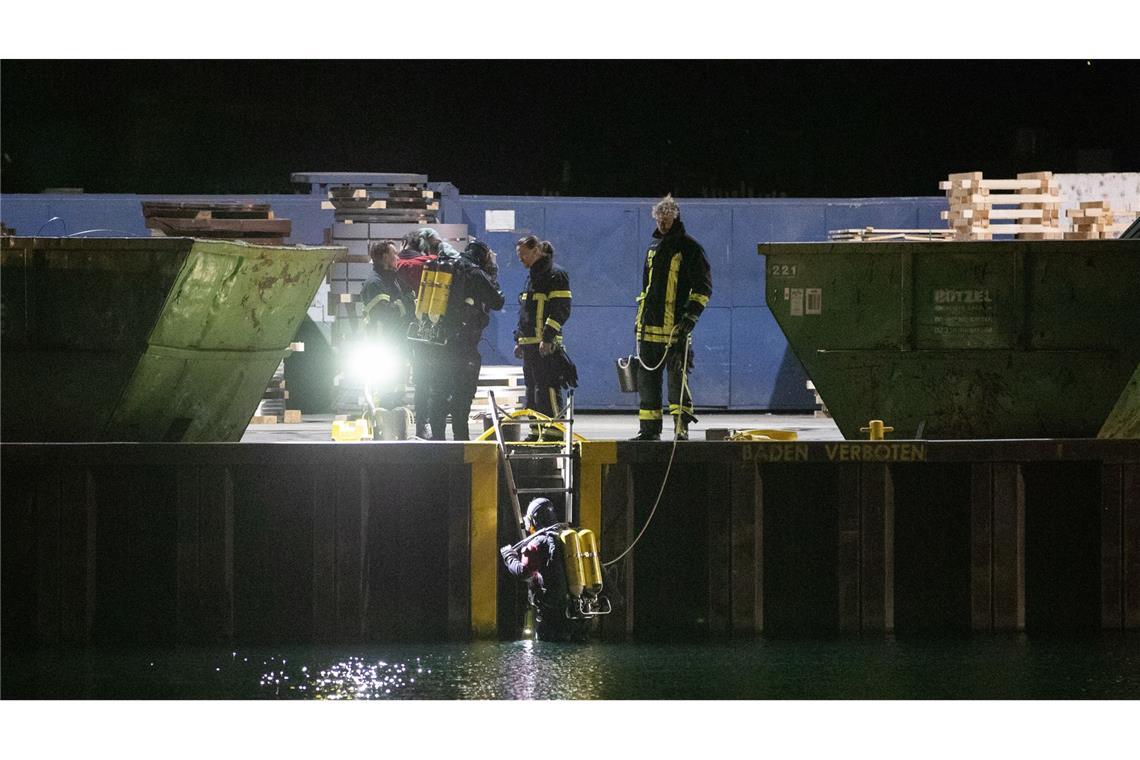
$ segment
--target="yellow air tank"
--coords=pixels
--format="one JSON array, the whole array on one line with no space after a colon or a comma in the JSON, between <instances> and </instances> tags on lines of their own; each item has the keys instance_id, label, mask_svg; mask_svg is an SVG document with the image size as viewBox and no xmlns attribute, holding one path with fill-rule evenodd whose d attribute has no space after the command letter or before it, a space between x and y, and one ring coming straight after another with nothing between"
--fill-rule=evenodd
<instances>
[{"instance_id":1,"label":"yellow air tank","mask_svg":"<svg viewBox=\"0 0 1140 760\"><path fill-rule=\"evenodd\" d=\"M581 596L584 587L579 536L577 532L571 529L566 529L559 534L559 539L561 544L567 582L568 592L575 598Z\"/></svg>"},{"instance_id":2,"label":"yellow air tank","mask_svg":"<svg viewBox=\"0 0 1140 760\"><path fill-rule=\"evenodd\" d=\"M432 285L434 277L434 269L433 270L427 263L421 271L421 277L416 298L416 319L422 318L427 311L427 306L430 300L430 295L432 291Z\"/></svg>"},{"instance_id":3,"label":"yellow air tank","mask_svg":"<svg viewBox=\"0 0 1140 760\"><path fill-rule=\"evenodd\" d=\"M437 322L446 312L453 275L451 271L441 268L435 272L434 285L428 309L428 316L433 322Z\"/></svg>"},{"instance_id":4,"label":"yellow air tank","mask_svg":"<svg viewBox=\"0 0 1140 760\"><path fill-rule=\"evenodd\" d=\"M594 532L588 529L578 531L582 572L582 582L586 591L595 595L601 592L603 585L602 569L597 541Z\"/></svg>"}]
</instances>

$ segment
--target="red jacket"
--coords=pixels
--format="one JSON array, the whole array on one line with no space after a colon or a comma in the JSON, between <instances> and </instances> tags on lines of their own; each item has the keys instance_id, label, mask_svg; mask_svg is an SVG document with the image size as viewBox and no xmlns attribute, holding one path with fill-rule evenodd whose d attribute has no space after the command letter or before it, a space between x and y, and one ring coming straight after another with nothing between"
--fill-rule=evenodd
<instances>
[{"instance_id":1,"label":"red jacket","mask_svg":"<svg viewBox=\"0 0 1140 760\"><path fill-rule=\"evenodd\" d=\"M419 287L424 264L438 257L431 255L421 255L412 258L400 259L396 262L396 275L400 282L414 294L418 295Z\"/></svg>"}]
</instances>

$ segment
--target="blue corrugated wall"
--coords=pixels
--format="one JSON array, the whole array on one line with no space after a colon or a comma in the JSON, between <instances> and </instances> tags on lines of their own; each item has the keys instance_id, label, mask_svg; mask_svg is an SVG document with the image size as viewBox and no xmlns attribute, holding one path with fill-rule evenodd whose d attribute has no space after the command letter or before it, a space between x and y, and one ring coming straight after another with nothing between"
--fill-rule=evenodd
<instances>
[{"instance_id":1,"label":"blue corrugated wall","mask_svg":"<svg viewBox=\"0 0 1140 760\"><path fill-rule=\"evenodd\" d=\"M853 227L908 228L943 227L938 211L946 209L944 197L855 199L680 199L683 220L690 234L704 246L712 268L714 294L694 335L696 368L691 382L697 407L780 411L810 409L814 397L805 389L806 376L764 303L764 270L755 245L761 242L824 241L828 230ZM444 209L446 222L462 222L499 252L500 280L508 301L503 313L495 315L481 348L486 363L517 363L512 354L512 332L517 316L517 295L525 280L525 271L514 255L514 240L530 232L554 243L558 262L569 271L574 296L572 316L565 328L566 344L579 369L581 384L576 398L580 409L636 409L636 396L618 392L613 358L633 352L634 299L640 289L641 263L654 226L649 213L653 199L476 196L466 195ZM214 196L66 195L0 195L0 218L21 235L64 235L92 229L111 229L117 234L149 235L141 216L141 200L236 200L272 203L276 216L293 220L292 243L319 244L332 221L332 211L320 209L320 199L310 195ZM486 232L485 221L487 210L514 210L516 228L509 232Z\"/></svg>"}]
</instances>

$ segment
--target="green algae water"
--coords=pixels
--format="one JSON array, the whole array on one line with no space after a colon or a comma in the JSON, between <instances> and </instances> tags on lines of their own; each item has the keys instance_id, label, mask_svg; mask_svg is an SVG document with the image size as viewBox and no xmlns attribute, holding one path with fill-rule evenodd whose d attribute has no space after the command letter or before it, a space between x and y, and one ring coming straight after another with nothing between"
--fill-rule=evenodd
<instances>
[{"instance_id":1,"label":"green algae water","mask_svg":"<svg viewBox=\"0 0 1140 760\"><path fill-rule=\"evenodd\" d=\"M133 699L420 700L610 699L1140 699L1140 636L1117 636L1080 640L1037 640L1020 637L957 640L787 641L686 645L606 644L574 645L539 642L509 642L321 648L306 647L190 648L121 651L61 649L4 653L0 687L4 699Z\"/></svg>"}]
</instances>

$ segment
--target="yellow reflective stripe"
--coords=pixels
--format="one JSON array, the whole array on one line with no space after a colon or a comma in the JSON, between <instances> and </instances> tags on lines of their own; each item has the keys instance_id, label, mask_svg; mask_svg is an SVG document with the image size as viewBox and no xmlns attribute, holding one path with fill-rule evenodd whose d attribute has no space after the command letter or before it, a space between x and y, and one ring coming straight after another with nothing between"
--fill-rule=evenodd
<instances>
[{"instance_id":1,"label":"yellow reflective stripe","mask_svg":"<svg viewBox=\"0 0 1140 760\"><path fill-rule=\"evenodd\" d=\"M689 297L691 301L695 301L703 306L707 306L709 300L708 296L695 292L691 292Z\"/></svg>"},{"instance_id":2,"label":"yellow reflective stripe","mask_svg":"<svg viewBox=\"0 0 1140 760\"><path fill-rule=\"evenodd\" d=\"M552 318L546 318L545 324L559 331L562 329L562 324Z\"/></svg>"},{"instance_id":3,"label":"yellow reflective stripe","mask_svg":"<svg viewBox=\"0 0 1140 760\"><path fill-rule=\"evenodd\" d=\"M663 416L661 409L655 410L643 410L639 410L639 420L661 420Z\"/></svg>"},{"instance_id":4,"label":"yellow reflective stripe","mask_svg":"<svg viewBox=\"0 0 1140 760\"><path fill-rule=\"evenodd\" d=\"M641 339L643 342L652 343L671 344L673 341L667 336L661 336L648 334L644 334Z\"/></svg>"},{"instance_id":5,"label":"yellow reflective stripe","mask_svg":"<svg viewBox=\"0 0 1140 760\"><path fill-rule=\"evenodd\" d=\"M679 414L682 411L690 413L694 412L692 406L682 406L677 404L669 403L669 410L670 414L675 415Z\"/></svg>"},{"instance_id":6,"label":"yellow reflective stripe","mask_svg":"<svg viewBox=\"0 0 1140 760\"><path fill-rule=\"evenodd\" d=\"M519 337L516 341L518 345L532 345L537 344L541 342L540 338L531 337L523 338Z\"/></svg>"},{"instance_id":7,"label":"yellow reflective stripe","mask_svg":"<svg viewBox=\"0 0 1140 760\"><path fill-rule=\"evenodd\" d=\"M572 297L571 291L567 290L562 290L558 291L551 291L547 297L551 299L556 298L568 298L568 299Z\"/></svg>"},{"instance_id":8,"label":"yellow reflective stripe","mask_svg":"<svg viewBox=\"0 0 1140 760\"><path fill-rule=\"evenodd\" d=\"M647 250L647 260L646 264L647 268L646 286L638 298L638 309L635 324L642 325L644 302L647 297L650 288L652 284L653 266L653 262L656 251L655 247Z\"/></svg>"},{"instance_id":9,"label":"yellow reflective stripe","mask_svg":"<svg viewBox=\"0 0 1140 760\"><path fill-rule=\"evenodd\" d=\"M543 326L543 320L545 309L545 305L547 298L545 294L541 293L533 293L533 300L537 302L535 320L535 334L536 342L541 341Z\"/></svg>"},{"instance_id":10,"label":"yellow reflective stripe","mask_svg":"<svg viewBox=\"0 0 1140 760\"><path fill-rule=\"evenodd\" d=\"M672 257L668 274L664 312L664 319L662 327L669 333L672 329L675 319L676 294L682 257L680 253L676 253Z\"/></svg>"},{"instance_id":11,"label":"yellow reflective stripe","mask_svg":"<svg viewBox=\"0 0 1140 760\"><path fill-rule=\"evenodd\" d=\"M365 313L369 312L379 303L387 301L390 301L390 296L385 293L380 293L374 297L365 305L364 309Z\"/></svg>"}]
</instances>

